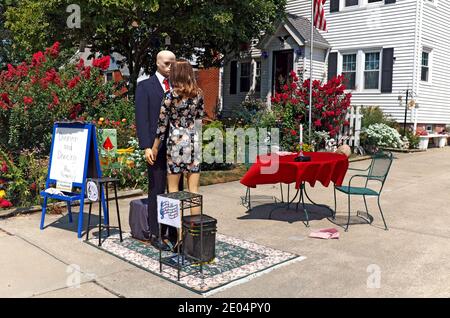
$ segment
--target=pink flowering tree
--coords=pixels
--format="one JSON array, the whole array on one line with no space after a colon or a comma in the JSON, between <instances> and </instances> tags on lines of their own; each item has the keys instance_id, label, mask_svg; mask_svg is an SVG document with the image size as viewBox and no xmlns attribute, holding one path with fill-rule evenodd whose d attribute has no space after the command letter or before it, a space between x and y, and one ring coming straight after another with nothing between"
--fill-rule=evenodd
<instances>
[{"instance_id":1,"label":"pink flowering tree","mask_svg":"<svg viewBox=\"0 0 450 318\"><path fill-rule=\"evenodd\" d=\"M299 126L303 123L304 133L304 142L311 143L314 138L307 136L309 121L309 93L310 83L309 79L300 84L297 74L292 71L287 82L282 88L282 92L276 93L272 100L272 108L276 127L280 128L281 134L280 143L284 149L294 150L298 149L299 139ZM351 102L351 93L345 93L344 76L340 76L330 79L327 83L322 83L317 80L313 80L312 103L312 131L317 134L318 133L326 134L331 137L335 137L343 127L350 124L345 119L346 114Z\"/></svg>"}]
</instances>

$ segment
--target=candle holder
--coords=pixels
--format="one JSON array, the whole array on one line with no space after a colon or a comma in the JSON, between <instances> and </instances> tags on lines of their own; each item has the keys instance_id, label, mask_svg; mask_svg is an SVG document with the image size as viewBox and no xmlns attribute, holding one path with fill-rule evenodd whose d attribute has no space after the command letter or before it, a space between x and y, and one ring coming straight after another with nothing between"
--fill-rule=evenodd
<instances>
[{"instance_id":1,"label":"candle holder","mask_svg":"<svg viewBox=\"0 0 450 318\"><path fill-rule=\"evenodd\" d=\"M304 156L303 151L303 145L304 144L300 143L300 148L298 156L295 158L294 159L295 162L309 162L311 161L311 157L309 156Z\"/></svg>"}]
</instances>

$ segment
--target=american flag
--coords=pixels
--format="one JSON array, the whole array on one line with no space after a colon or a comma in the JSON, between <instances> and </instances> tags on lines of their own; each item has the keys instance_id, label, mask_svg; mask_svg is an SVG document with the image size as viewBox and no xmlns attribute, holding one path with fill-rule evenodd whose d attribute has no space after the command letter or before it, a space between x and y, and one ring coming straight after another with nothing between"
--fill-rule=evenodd
<instances>
[{"instance_id":1,"label":"american flag","mask_svg":"<svg viewBox=\"0 0 450 318\"><path fill-rule=\"evenodd\" d=\"M327 26L325 16L324 3L325 5L326 0L313 0L314 2L314 26L319 29L325 31L327 31Z\"/></svg>"}]
</instances>

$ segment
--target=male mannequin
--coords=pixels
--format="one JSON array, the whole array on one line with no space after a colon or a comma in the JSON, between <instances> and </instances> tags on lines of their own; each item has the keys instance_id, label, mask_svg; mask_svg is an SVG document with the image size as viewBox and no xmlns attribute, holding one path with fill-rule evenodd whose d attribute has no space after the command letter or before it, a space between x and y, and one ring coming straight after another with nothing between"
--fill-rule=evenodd
<instances>
[{"instance_id":1,"label":"male mannequin","mask_svg":"<svg viewBox=\"0 0 450 318\"><path fill-rule=\"evenodd\" d=\"M167 80L170 74L171 65L176 59L174 54L169 51L160 51L157 56L157 72L149 78L139 82L136 91L136 125L140 148L145 150L145 157L148 164L148 175L149 179L148 200L149 239L152 245L163 250L170 250L169 242L173 244L176 242L177 232L175 228L165 226L161 226L161 231L163 240L158 240L159 232L159 225L157 221L157 195L165 193L167 182L167 178L166 147L165 142L161 144L156 160L152 161L152 147L156 134L161 105L166 91L171 88ZM183 190L183 179L180 182L180 190Z\"/></svg>"}]
</instances>

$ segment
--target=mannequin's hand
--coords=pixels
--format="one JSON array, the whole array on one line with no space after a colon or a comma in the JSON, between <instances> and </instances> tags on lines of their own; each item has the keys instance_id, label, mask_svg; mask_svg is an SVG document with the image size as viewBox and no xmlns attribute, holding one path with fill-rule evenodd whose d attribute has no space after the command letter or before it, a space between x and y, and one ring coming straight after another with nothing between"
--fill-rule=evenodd
<instances>
[{"instance_id":1,"label":"mannequin's hand","mask_svg":"<svg viewBox=\"0 0 450 318\"><path fill-rule=\"evenodd\" d=\"M156 160L156 156L154 154L152 149L151 148L147 148L146 150L145 148L145 158L147 162L151 165L153 165Z\"/></svg>"}]
</instances>

